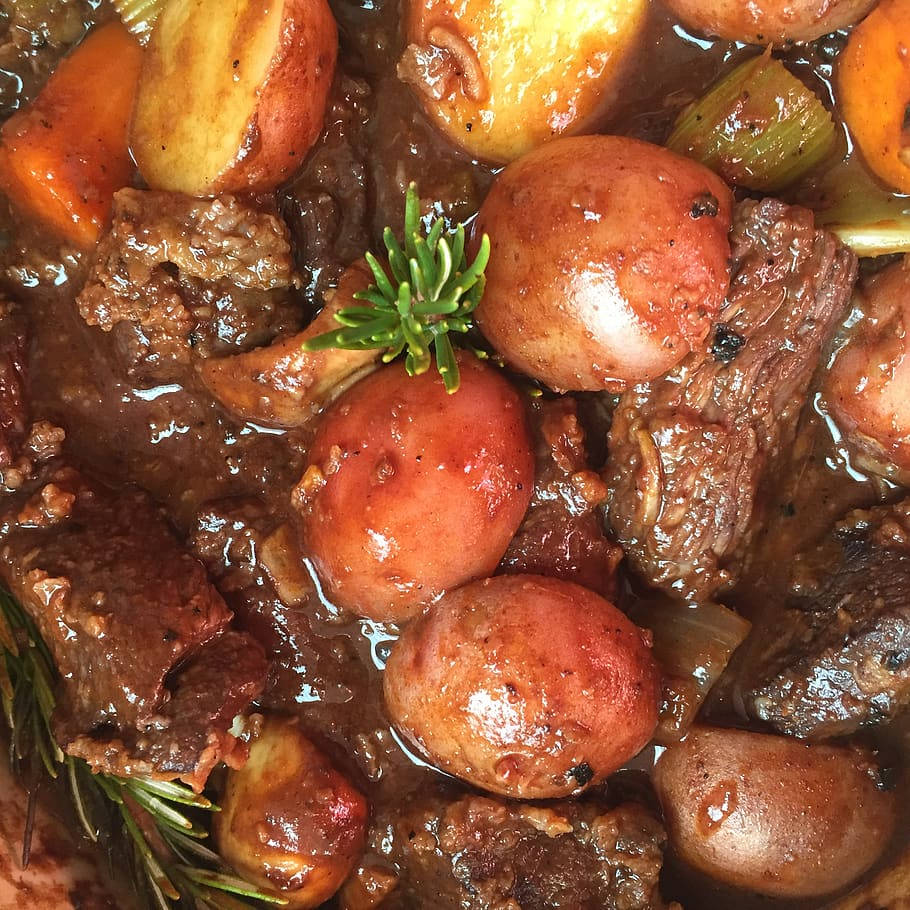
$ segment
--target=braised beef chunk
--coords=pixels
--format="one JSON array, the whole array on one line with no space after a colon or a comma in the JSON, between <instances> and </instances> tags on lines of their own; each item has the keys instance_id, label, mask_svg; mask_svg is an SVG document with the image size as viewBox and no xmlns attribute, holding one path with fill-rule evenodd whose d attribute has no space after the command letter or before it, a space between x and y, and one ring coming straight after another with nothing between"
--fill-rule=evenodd
<instances>
[{"instance_id":1,"label":"braised beef chunk","mask_svg":"<svg viewBox=\"0 0 910 910\"><path fill-rule=\"evenodd\" d=\"M821 545L796 558L785 613L777 618L762 657L761 680L747 693L746 704L753 715L786 734L815 739L851 734L861 726L889 720L910 701L910 498L896 505L852 512Z\"/></svg>"},{"instance_id":2,"label":"braised beef chunk","mask_svg":"<svg viewBox=\"0 0 910 910\"><path fill-rule=\"evenodd\" d=\"M12 465L17 451L25 435L27 422L27 404L25 398L25 379L27 336L24 318L10 302L0 299L0 484L3 484L3 471Z\"/></svg>"},{"instance_id":3,"label":"braised beef chunk","mask_svg":"<svg viewBox=\"0 0 910 910\"><path fill-rule=\"evenodd\" d=\"M609 810L594 803L553 802L543 806L505 802L483 796L467 796L450 802L442 798L426 798L404 810L393 820L392 859L401 871L397 887L383 907L482 910L497 907L519 910L653 910L663 907L658 890L658 878L662 865L665 834L661 823L639 804L628 803Z\"/></svg>"},{"instance_id":4,"label":"braised beef chunk","mask_svg":"<svg viewBox=\"0 0 910 910\"><path fill-rule=\"evenodd\" d=\"M80 313L87 323L115 333L123 360L133 376L167 379L179 365L189 363L192 358L247 349L269 342L277 331L298 327L285 291L296 282L287 226L276 215L258 210L228 195L204 200L177 194L124 189L115 195L112 227L99 244L89 278L77 301Z\"/></svg>"},{"instance_id":5,"label":"braised beef chunk","mask_svg":"<svg viewBox=\"0 0 910 910\"><path fill-rule=\"evenodd\" d=\"M161 514L140 491L110 492L69 468L51 468L38 485L7 500L0 516L0 578L36 621L62 675L54 728L63 749L87 759L95 770L182 779L200 789L215 763L229 759L237 741L228 732L234 720L262 690L268 666L263 651L251 637L227 630L232 616L199 562L183 550Z\"/></svg>"},{"instance_id":6,"label":"braised beef chunk","mask_svg":"<svg viewBox=\"0 0 910 910\"><path fill-rule=\"evenodd\" d=\"M815 228L812 212L773 200L743 202L737 207L731 239L734 258L734 277L722 317L724 329L719 349L717 336L708 340L708 352L693 353L665 377L639 386L623 395L614 417L606 479L611 491L608 521L635 570L650 583L686 597L707 598L737 580L737 561L756 527L756 504L760 486L779 453L791 443L820 355L842 317L855 278L856 259L832 234Z\"/></svg>"},{"instance_id":7,"label":"braised beef chunk","mask_svg":"<svg viewBox=\"0 0 910 910\"><path fill-rule=\"evenodd\" d=\"M622 550L608 540L604 532L600 506L606 497L606 489L601 479L591 470L587 459L584 430L579 422L576 402L569 397L551 401L539 401L532 406L537 443L534 493L528 513L500 564L500 572L537 574L574 581L611 598L616 594L616 568L622 557Z\"/></svg>"}]
</instances>

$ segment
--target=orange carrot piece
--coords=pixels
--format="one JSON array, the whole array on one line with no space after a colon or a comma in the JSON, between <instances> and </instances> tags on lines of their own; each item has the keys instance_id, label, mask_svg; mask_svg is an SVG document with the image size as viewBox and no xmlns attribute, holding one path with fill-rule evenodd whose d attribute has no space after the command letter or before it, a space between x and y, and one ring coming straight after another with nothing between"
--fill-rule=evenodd
<instances>
[{"instance_id":1,"label":"orange carrot piece","mask_svg":"<svg viewBox=\"0 0 910 910\"><path fill-rule=\"evenodd\" d=\"M93 31L58 67L31 105L12 116L0 131L0 186L15 206L74 245L83 248L92 247L109 222L113 194L129 182L134 169L128 147L128 131L142 57L141 47L120 22L112 22Z\"/></svg>"}]
</instances>

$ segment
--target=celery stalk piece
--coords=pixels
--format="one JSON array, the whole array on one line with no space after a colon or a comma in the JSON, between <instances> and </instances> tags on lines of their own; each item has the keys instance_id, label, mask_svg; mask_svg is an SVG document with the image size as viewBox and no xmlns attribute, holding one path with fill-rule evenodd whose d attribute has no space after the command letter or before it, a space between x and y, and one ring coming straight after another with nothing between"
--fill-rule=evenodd
<instances>
[{"instance_id":1,"label":"celery stalk piece","mask_svg":"<svg viewBox=\"0 0 910 910\"><path fill-rule=\"evenodd\" d=\"M858 158L854 156L834 167L820 178L816 187L802 201L816 211L816 221L836 234L861 257L871 257L910 252L910 197L896 194L879 183Z\"/></svg>"},{"instance_id":2,"label":"celery stalk piece","mask_svg":"<svg viewBox=\"0 0 910 910\"><path fill-rule=\"evenodd\" d=\"M113 0L113 5L124 23L131 32L139 38L142 43L146 42L154 24L168 0Z\"/></svg>"},{"instance_id":3,"label":"celery stalk piece","mask_svg":"<svg viewBox=\"0 0 910 910\"><path fill-rule=\"evenodd\" d=\"M836 131L834 121L818 97L780 62L765 54L740 65L680 114L666 145L672 150L700 161L731 183L754 190L775 192L790 186L824 160L834 148Z\"/></svg>"}]
</instances>

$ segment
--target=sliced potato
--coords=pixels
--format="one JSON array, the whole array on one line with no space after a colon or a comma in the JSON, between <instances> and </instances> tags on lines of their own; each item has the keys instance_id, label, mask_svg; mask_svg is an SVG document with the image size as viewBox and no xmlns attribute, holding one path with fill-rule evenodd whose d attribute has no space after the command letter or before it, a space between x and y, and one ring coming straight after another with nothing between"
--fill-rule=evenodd
<instances>
[{"instance_id":1,"label":"sliced potato","mask_svg":"<svg viewBox=\"0 0 910 910\"><path fill-rule=\"evenodd\" d=\"M556 136L579 131L608 109L616 94L625 65L636 48L647 8L647 0L570 0L548 4L535 0L410 0L406 22L408 47L399 67L399 77L415 86L430 117L450 138L476 156L495 161L509 161Z\"/></svg>"},{"instance_id":2,"label":"sliced potato","mask_svg":"<svg viewBox=\"0 0 910 910\"><path fill-rule=\"evenodd\" d=\"M292 175L321 131L327 95L333 76L337 52L337 27L326 0L278 0L269 4L254 0L171 0L154 28L145 57L132 127L132 149L141 173L151 187L199 195L273 188Z\"/></svg>"}]
</instances>

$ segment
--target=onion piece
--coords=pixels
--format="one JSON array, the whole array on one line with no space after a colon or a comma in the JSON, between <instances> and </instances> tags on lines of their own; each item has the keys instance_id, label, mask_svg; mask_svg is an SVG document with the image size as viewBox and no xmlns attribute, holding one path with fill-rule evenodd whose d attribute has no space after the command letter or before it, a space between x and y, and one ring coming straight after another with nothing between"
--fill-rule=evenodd
<instances>
[{"instance_id":1,"label":"onion piece","mask_svg":"<svg viewBox=\"0 0 910 910\"><path fill-rule=\"evenodd\" d=\"M630 617L638 626L651 630L653 637L653 653L665 675L659 721L655 737L660 744L672 744L682 739L695 718L707 695L726 667L733 653L745 639L752 624L728 608L713 602L694 604L672 601L667 597L638 602L630 612Z\"/></svg>"},{"instance_id":2,"label":"onion piece","mask_svg":"<svg viewBox=\"0 0 910 910\"><path fill-rule=\"evenodd\" d=\"M682 112L666 145L675 152L696 159L716 172L730 183L755 190L775 192L791 185L825 159L834 147L836 130L834 121L817 96L779 61L765 54L740 65L714 85L705 95Z\"/></svg>"}]
</instances>

